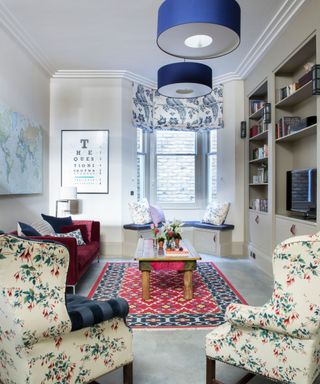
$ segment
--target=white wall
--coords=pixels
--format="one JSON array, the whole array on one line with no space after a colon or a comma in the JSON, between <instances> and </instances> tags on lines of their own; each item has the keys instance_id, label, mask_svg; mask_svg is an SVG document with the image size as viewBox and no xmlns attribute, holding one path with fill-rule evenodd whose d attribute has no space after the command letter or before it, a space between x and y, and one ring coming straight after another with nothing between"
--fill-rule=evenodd
<instances>
[{"instance_id":1,"label":"white wall","mask_svg":"<svg viewBox=\"0 0 320 384\"><path fill-rule=\"evenodd\" d=\"M131 124L131 82L119 79L51 79L51 118L50 141L50 207L51 213L55 213L55 202L59 197L61 158L61 130L85 130L106 129L110 130L109 177L109 194L79 194L80 204L80 212L74 218L94 219L101 222L102 251L103 255L112 256L122 255L122 225L130 220L128 216L128 202L135 176L136 158L136 133Z\"/></svg>"},{"instance_id":2,"label":"white wall","mask_svg":"<svg viewBox=\"0 0 320 384\"><path fill-rule=\"evenodd\" d=\"M49 147L48 143L49 127L49 78L38 65L33 60L25 50L20 47L5 31L0 28L0 44L1 48L0 67L0 102L20 113L28 117L41 124L43 128L44 143L43 154L44 152L43 167L43 193L38 195L18 196L14 195L8 196L0 196L0 229L10 231L16 228L16 222L19 221L30 223L40 217L40 213L48 211L48 200L49 192L48 183L49 179L48 174L48 151Z\"/></svg>"}]
</instances>

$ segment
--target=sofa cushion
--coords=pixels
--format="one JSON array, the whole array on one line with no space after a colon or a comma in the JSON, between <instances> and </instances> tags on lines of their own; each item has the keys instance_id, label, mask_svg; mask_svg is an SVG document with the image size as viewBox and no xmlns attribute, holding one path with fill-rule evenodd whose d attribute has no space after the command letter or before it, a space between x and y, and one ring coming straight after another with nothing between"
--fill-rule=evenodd
<instances>
[{"instance_id":1,"label":"sofa cushion","mask_svg":"<svg viewBox=\"0 0 320 384\"><path fill-rule=\"evenodd\" d=\"M39 232L41 236L51 236L55 234L55 232L52 226L46 220L40 219L37 221L32 223L31 226Z\"/></svg>"},{"instance_id":2,"label":"sofa cushion","mask_svg":"<svg viewBox=\"0 0 320 384\"><path fill-rule=\"evenodd\" d=\"M55 236L58 237L72 237L76 239L77 243L78 246L82 246L86 245L86 244L83 239L82 236L80 229L76 229L76 230L71 232L65 233L56 233Z\"/></svg>"},{"instance_id":3,"label":"sofa cushion","mask_svg":"<svg viewBox=\"0 0 320 384\"><path fill-rule=\"evenodd\" d=\"M79 225L73 224L72 225L62 226L60 229L60 233L67 233L72 232L76 230L80 230L83 240L85 243L89 243L89 239L88 230L87 226L83 224L77 224Z\"/></svg>"},{"instance_id":4,"label":"sofa cushion","mask_svg":"<svg viewBox=\"0 0 320 384\"><path fill-rule=\"evenodd\" d=\"M72 220L71 216L67 217L58 217L41 214L42 218L50 224L53 228L56 233L60 233L60 228L63 226L72 225Z\"/></svg>"},{"instance_id":5,"label":"sofa cushion","mask_svg":"<svg viewBox=\"0 0 320 384\"><path fill-rule=\"evenodd\" d=\"M30 225L26 224L22 222L18 222L17 225L17 230L18 236L40 236L40 233L34 228Z\"/></svg>"},{"instance_id":6,"label":"sofa cushion","mask_svg":"<svg viewBox=\"0 0 320 384\"><path fill-rule=\"evenodd\" d=\"M129 210L134 224L144 224L151 223L152 219L150 213L149 204L147 200L147 199L144 198L139 201L129 203Z\"/></svg>"},{"instance_id":7,"label":"sofa cushion","mask_svg":"<svg viewBox=\"0 0 320 384\"><path fill-rule=\"evenodd\" d=\"M230 203L226 203L212 202L207 206L205 214L203 218L203 222L216 225L220 225L224 223L230 208Z\"/></svg>"},{"instance_id":8,"label":"sofa cushion","mask_svg":"<svg viewBox=\"0 0 320 384\"><path fill-rule=\"evenodd\" d=\"M66 294L66 303L67 309L72 325L72 331L74 331L89 327L111 319L115 317L119 317L125 319L128 314L129 308L127 301L121 298L112 299L107 301L97 301L88 299L88 298L77 295Z\"/></svg>"},{"instance_id":9,"label":"sofa cushion","mask_svg":"<svg viewBox=\"0 0 320 384\"><path fill-rule=\"evenodd\" d=\"M93 260L93 256L96 256L99 250L99 242L94 241L81 247L78 247L77 251L78 257L78 265L81 270L85 265Z\"/></svg>"}]
</instances>

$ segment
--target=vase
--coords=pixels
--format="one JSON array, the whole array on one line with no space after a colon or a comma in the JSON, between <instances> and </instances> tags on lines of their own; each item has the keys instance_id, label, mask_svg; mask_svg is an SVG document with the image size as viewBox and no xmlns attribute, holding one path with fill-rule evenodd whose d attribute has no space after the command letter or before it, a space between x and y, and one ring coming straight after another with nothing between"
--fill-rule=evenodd
<instances>
[{"instance_id":1,"label":"vase","mask_svg":"<svg viewBox=\"0 0 320 384\"><path fill-rule=\"evenodd\" d=\"M167 238L166 247L167 249L171 249L175 247L174 246L173 239L169 239L169 241Z\"/></svg>"},{"instance_id":2,"label":"vase","mask_svg":"<svg viewBox=\"0 0 320 384\"><path fill-rule=\"evenodd\" d=\"M158 244L159 245L159 249L163 249L164 243L164 241L159 241Z\"/></svg>"},{"instance_id":3,"label":"vase","mask_svg":"<svg viewBox=\"0 0 320 384\"><path fill-rule=\"evenodd\" d=\"M175 247L178 248L180 247L180 239L176 238L175 241Z\"/></svg>"}]
</instances>

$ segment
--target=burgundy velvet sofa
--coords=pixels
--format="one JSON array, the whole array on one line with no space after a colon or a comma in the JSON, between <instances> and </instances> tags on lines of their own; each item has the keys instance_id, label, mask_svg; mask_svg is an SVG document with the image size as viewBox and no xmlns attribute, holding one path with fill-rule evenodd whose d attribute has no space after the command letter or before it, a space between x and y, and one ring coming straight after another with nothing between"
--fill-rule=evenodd
<instances>
[{"instance_id":1,"label":"burgundy velvet sofa","mask_svg":"<svg viewBox=\"0 0 320 384\"><path fill-rule=\"evenodd\" d=\"M87 236L83 237L87 245L78 246L75 238L69 237L41 236L32 236L31 239L48 240L58 242L65 245L69 252L70 258L66 284L73 288L73 294L75 291L75 287L77 283L95 259L100 257L100 222L96 221L82 220L73 220L72 226L84 225L87 229ZM64 233L68 231L60 231Z\"/></svg>"}]
</instances>

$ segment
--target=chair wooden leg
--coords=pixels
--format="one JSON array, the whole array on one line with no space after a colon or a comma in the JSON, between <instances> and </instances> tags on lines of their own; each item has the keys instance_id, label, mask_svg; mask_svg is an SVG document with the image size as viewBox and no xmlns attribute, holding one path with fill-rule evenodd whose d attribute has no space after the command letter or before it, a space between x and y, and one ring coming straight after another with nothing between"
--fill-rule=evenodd
<instances>
[{"instance_id":1,"label":"chair wooden leg","mask_svg":"<svg viewBox=\"0 0 320 384\"><path fill-rule=\"evenodd\" d=\"M216 361L207 357L206 370L206 384L224 384L217 380L216 379Z\"/></svg>"},{"instance_id":2,"label":"chair wooden leg","mask_svg":"<svg viewBox=\"0 0 320 384\"><path fill-rule=\"evenodd\" d=\"M123 367L123 384L133 384L133 363L131 362Z\"/></svg>"}]
</instances>

